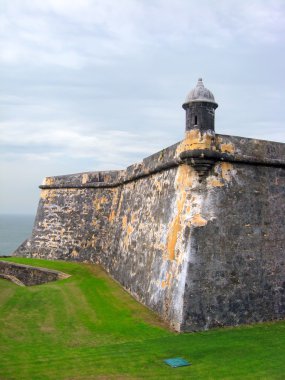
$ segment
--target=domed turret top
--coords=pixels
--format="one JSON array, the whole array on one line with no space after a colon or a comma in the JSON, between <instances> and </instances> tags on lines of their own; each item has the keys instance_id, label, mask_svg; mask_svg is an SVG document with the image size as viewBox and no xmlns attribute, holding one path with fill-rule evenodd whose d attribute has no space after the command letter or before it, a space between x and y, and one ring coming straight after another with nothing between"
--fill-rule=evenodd
<instances>
[{"instance_id":1,"label":"domed turret top","mask_svg":"<svg viewBox=\"0 0 285 380\"><path fill-rule=\"evenodd\" d=\"M195 102L205 102L212 103L215 105L215 109L218 105L215 101L214 95L213 95L211 91L206 88L205 88L201 77L200 79L199 77L196 87L190 91L190 92L187 96L183 105L183 109L184 108L190 103Z\"/></svg>"}]
</instances>

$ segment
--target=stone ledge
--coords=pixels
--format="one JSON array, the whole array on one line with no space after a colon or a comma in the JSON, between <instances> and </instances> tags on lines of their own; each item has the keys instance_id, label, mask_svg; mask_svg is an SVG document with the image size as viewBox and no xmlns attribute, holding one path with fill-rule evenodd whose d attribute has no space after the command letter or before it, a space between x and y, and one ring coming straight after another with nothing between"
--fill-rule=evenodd
<instances>
[{"instance_id":1,"label":"stone ledge","mask_svg":"<svg viewBox=\"0 0 285 380\"><path fill-rule=\"evenodd\" d=\"M185 149L179 153L179 148L181 142L173 145L142 160L142 162L129 166L125 170L94 172L90 172L51 177L47 177L44 182L40 187L42 189L75 189L98 188L114 188L141 178L147 177L162 171L177 167L182 164L188 159L190 165L193 158L212 159L216 162L218 161L259 166L285 167L285 144L276 142L216 134L215 141L215 145L212 150L206 149Z\"/></svg>"},{"instance_id":2,"label":"stone ledge","mask_svg":"<svg viewBox=\"0 0 285 380\"><path fill-rule=\"evenodd\" d=\"M16 284L17 285L21 286L25 286L25 284L19 280L19 279L14 276L6 274L1 274L0 272L0 278L6 279Z\"/></svg>"}]
</instances>

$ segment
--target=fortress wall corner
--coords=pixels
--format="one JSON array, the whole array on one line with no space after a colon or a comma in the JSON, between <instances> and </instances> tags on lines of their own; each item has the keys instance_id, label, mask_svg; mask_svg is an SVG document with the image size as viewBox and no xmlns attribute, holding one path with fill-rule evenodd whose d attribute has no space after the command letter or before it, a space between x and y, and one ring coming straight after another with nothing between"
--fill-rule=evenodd
<instances>
[{"instance_id":1,"label":"fortress wall corner","mask_svg":"<svg viewBox=\"0 0 285 380\"><path fill-rule=\"evenodd\" d=\"M207 146L195 129L189 138L166 149L123 171L82 173L73 175L47 178L41 190L41 197L32 237L17 250L14 254L40 258L74 260L99 263L138 300L157 312L177 331L196 331L218 326L235 325L285 317L285 246L284 199L285 193L284 144L229 136L217 135ZM214 159L214 163L199 173L199 166L208 154L207 164Z\"/></svg>"},{"instance_id":2,"label":"fortress wall corner","mask_svg":"<svg viewBox=\"0 0 285 380\"><path fill-rule=\"evenodd\" d=\"M183 323L181 331L194 331L223 326L233 326L242 324L281 319L285 317L285 169L285 144L227 136L217 136L221 146L236 156L231 162L218 162L204 180L202 216L211 210L212 216L202 228L194 228L191 233L191 248L192 256L187 269L184 299Z\"/></svg>"}]
</instances>

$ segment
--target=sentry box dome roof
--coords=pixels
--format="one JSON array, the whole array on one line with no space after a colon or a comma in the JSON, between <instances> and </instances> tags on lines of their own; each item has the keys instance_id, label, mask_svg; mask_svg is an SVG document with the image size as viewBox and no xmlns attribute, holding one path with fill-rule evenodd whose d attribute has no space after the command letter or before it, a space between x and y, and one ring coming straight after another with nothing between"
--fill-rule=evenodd
<instances>
[{"instance_id":1,"label":"sentry box dome roof","mask_svg":"<svg viewBox=\"0 0 285 380\"><path fill-rule=\"evenodd\" d=\"M206 88L205 88L201 77L200 79L199 77L196 87L190 91L190 92L187 96L183 105L183 109L184 108L190 103L195 102L205 102L212 103L215 105L215 109L218 105L215 101L214 95L213 95L211 91Z\"/></svg>"}]
</instances>

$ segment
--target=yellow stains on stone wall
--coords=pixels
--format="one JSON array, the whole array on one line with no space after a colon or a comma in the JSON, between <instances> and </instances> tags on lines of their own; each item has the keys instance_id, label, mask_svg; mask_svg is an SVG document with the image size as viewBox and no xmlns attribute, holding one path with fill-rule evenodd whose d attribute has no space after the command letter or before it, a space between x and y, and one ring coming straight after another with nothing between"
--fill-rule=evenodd
<instances>
[{"instance_id":1,"label":"yellow stains on stone wall","mask_svg":"<svg viewBox=\"0 0 285 380\"><path fill-rule=\"evenodd\" d=\"M224 138L221 136L216 136L216 139L217 149L221 151L220 152L224 153L233 154L236 152L236 148L234 144L230 142L224 142Z\"/></svg>"},{"instance_id":2,"label":"yellow stains on stone wall","mask_svg":"<svg viewBox=\"0 0 285 380\"><path fill-rule=\"evenodd\" d=\"M171 273L167 273L166 275L166 279L162 281L161 286L163 288L168 287L170 284L172 279L172 275Z\"/></svg>"},{"instance_id":3,"label":"yellow stains on stone wall","mask_svg":"<svg viewBox=\"0 0 285 380\"><path fill-rule=\"evenodd\" d=\"M186 131L184 140L178 146L176 151L176 155L178 155L183 152L185 151L198 149L199 150L209 149L213 149L214 141L214 136L210 133L201 133L201 131L197 129L192 129L194 130Z\"/></svg>"},{"instance_id":4,"label":"yellow stains on stone wall","mask_svg":"<svg viewBox=\"0 0 285 380\"><path fill-rule=\"evenodd\" d=\"M181 215L179 214L177 214L171 224L168 234L167 243L167 247L168 255L170 260L174 260L175 256L175 249L178 237L178 235L181 229L181 224L180 219ZM182 211L178 209L177 212Z\"/></svg>"},{"instance_id":5,"label":"yellow stains on stone wall","mask_svg":"<svg viewBox=\"0 0 285 380\"><path fill-rule=\"evenodd\" d=\"M82 176L82 184L86 184L88 182L89 178L88 174L86 173L85 172Z\"/></svg>"},{"instance_id":6,"label":"yellow stains on stone wall","mask_svg":"<svg viewBox=\"0 0 285 380\"><path fill-rule=\"evenodd\" d=\"M160 192L162 191L163 184L162 181L160 181L156 179L154 181L154 185L157 191Z\"/></svg>"},{"instance_id":7,"label":"yellow stains on stone wall","mask_svg":"<svg viewBox=\"0 0 285 380\"><path fill-rule=\"evenodd\" d=\"M203 195L199 194L192 193L189 200L190 204L191 205L186 208L185 218L185 222L187 226L192 227L190 226L197 227L202 227L206 225L208 223L208 219L207 219L202 215Z\"/></svg>"},{"instance_id":8,"label":"yellow stains on stone wall","mask_svg":"<svg viewBox=\"0 0 285 380\"><path fill-rule=\"evenodd\" d=\"M135 227L134 226L137 221L137 214L135 213L131 214L130 209L128 213L128 210L126 213L128 215L126 215L123 216L122 221L122 227L124 236L123 241L124 248L127 250L129 246L132 233L135 231ZM129 222L128 221L128 216L126 216L129 215L130 215Z\"/></svg>"},{"instance_id":9,"label":"yellow stains on stone wall","mask_svg":"<svg viewBox=\"0 0 285 380\"><path fill-rule=\"evenodd\" d=\"M168 230L166 246L169 260L176 260L178 264L184 258L179 254L181 243L183 246L183 230L186 226L191 227L203 227L207 225L209 217L205 218L202 212L203 196L195 191L195 189L198 183L198 175L191 166L185 164L180 166L179 167L176 176L175 183L175 187L177 195L173 219L170 223ZM212 185L219 186L224 186L220 178L212 176Z\"/></svg>"},{"instance_id":10,"label":"yellow stains on stone wall","mask_svg":"<svg viewBox=\"0 0 285 380\"><path fill-rule=\"evenodd\" d=\"M215 177L212 176L207 178L207 184L211 187L223 187L224 185L224 183L220 181L220 180Z\"/></svg>"},{"instance_id":11,"label":"yellow stains on stone wall","mask_svg":"<svg viewBox=\"0 0 285 380\"><path fill-rule=\"evenodd\" d=\"M43 199L47 199L49 195L49 191L51 190L43 189L42 189L40 193L40 198Z\"/></svg>"},{"instance_id":12,"label":"yellow stains on stone wall","mask_svg":"<svg viewBox=\"0 0 285 380\"><path fill-rule=\"evenodd\" d=\"M232 179L234 173L233 169L233 165L230 163L226 162L222 162L221 165L221 174L223 179L228 182L229 181Z\"/></svg>"},{"instance_id":13,"label":"yellow stains on stone wall","mask_svg":"<svg viewBox=\"0 0 285 380\"><path fill-rule=\"evenodd\" d=\"M215 172L215 175L208 176L207 179L207 186L208 188L223 187L231 182L236 172L231 163L225 162L220 162L216 164L214 172Z\"/></svg>"},{"instance_id":14,"label":"yellow stains on stone wall","mask_svg":"<svg viewBox=\"0 0 285 380\"><path fill-rule=\"evenodd\" d=\"M138 217L137 213L135 212L134 211L131 215L131 224L134 224L136 221Z\"/></svg>"},{"instance_id":15,"label":"yellow stains on stone wall","mask_svg":"<svg viewBox=\"0 0 285 380\"><path fill-rule=\"evenodd\" d=\"M127 250L129 246L130 242L130 237L133 232L134 232L134 228L131 223L127 223L127 218L123 217L123 222L122 220L123 228L125 229L124 233L125 235L123 241L125 249Z\"/></svg>"},{"instance_id":16,"label":"yellow stains on stone wall","mask_svg":"<svg viewBox=\"0 0 285 380\"><path fill-rule=\"evenodd\" d=\"M48 186L50 186L54 184L54 178L52 177L45 177L43 181L43 185Z\"/></svg>"},{"instance_id":17,"label":"yellow stains on stone wall","mask_svg":"<svg viewBox=\"0 0 285 380\"><path fill-rule=\"evenodd\" d=\"M186 131L184 139L178 146L176 150L176 156L179 156L182 152L190 150L218 150L223 153L234 154L236 151L234 144L227 142L223 142L223 138L219 136L216 138L214 134L209 131L203 133L198 129L194 129L189 131Z\"/></svg>"},{"instance_id":18,"label":"yellow stains on stone wall","mask_svg":"<svg viewBox=\"0 0 285 380\"><path fill-rule=\"evenodd\" d=\"M79 254L74 248L71 254L72 257L74 258L78 257Z\"/></svg>"},{"instance_id":19,"label":"yellow stains on stone wall","mask_svg":"<svg viewBox=\"0 0 285 380\"><path fill-rule=\"evenodd\" d=\"M108 202L108 198L104 196L103 196L98 199L96 199L93 201L93 205L96 210L99 211L101 210L102 206Z\"/></svg>"},{"instance_id":20,"label":"yellow stains on stone wall","mask_svg":"<svg viewBox=\"0 0 285 380\"><path fill-rule=\"evenodd\" d=\"M184 165L180 165L177 171L177 173L175 181L175 187L178 191L179 190L187 188L192 187L197 178L196 174L190 166L186 164L182 164Z\"/></svg>"},{"instance_id":21,"label":"yellow stains on stone wall","mask_svg":"<svg viewBox=\"0 0 285 380\"><path fill-rule=\"evenodd\" d=\"M127 226L127 217L125 214L122 219L122 228L125 230Z\"/></svg>"},{"instance_id":22,"label":"yellow stains on stone wall","mask_svg":"<svg viewBox=\"0 0 285 380\"><path fill-rule=\"evenodd\" d=\"M233 144L231 143L225 143L220 145L220 150L222 153L226 153L233 154L235 153L235 148Z\"/></svg>"},{"instance_id":23,"label":"yellow stains on stone wall","mask_svg":"<svg viewBox=\"0 0 285 380\"><path fill-rule=\"evenodd\" d=\"M40 198L46 201L49 200L53 200L51 199L55 198L56 194L56 190L54 189L42 189L40 193Z\"/></svg>"},{"instance_id":24,"label":"yellow stains on stone wall","mask_svg":"<svg viewBox=\"0 0 285 380\"><path fill-rule=\"evenodd\" d=\"M201 227L206 225L207 224L207 220L200 215L202 214L198 214L198 213L194 215L193 216L191 219L191 225L195 226L196 227Z\"/></svg>"},{"instance_id":25,"label":"yellow stains on stone wall","mask_svg":"<svg viewBox=\"0 0 285 380\"><path fill-rule=\"evenodd\" d=\"M111 192L112 196L112 200L111 211L108 218L109 222L111 223L116 219L117 213L118 195L119 197L120 191L117 189L112 189Z\"/></svg>"},{"instance_id":26,"label":"yellow stains on stone wall","mask_svg":"<svg viewBox=\"0 0 285 380\"><path fill-rule=\"evenodd\" d=\"M157 256L162 258L166 252L167 224L167 216L168 210L163 210L168 208L168 204L164 205L158 195L164 185L167 189L170 184L164 177L168 178L167 171L154 175L149 178L140 179L133 184L128 184L122 188L122 194L120 198L121 202L121 209L116 220L116 224L114 227L120 229L119 246L125 254L136 251L151 252L156 252ZM176 170L172 170L172 188ZM162 209L157 205L162 204Z\"/></svg>"},{"instance_id":27,"label":"yellow stains on stone wall","mask_svg":"<svg viewBox=\"0 0 285 380\"><path fill-rule=\"evenodd\" d=\"M108 222L113 222L115 220L116 214L114 210L112 210L110 214L108 220L110 221Z\"/></svg>"},{"instance_id":28,"label":"yellow stains on stone wall","mask_svg":"<svg viewBox=\"0 0 285 380\"><path fill-rule=\"evenodd\" d=\"M133 226L129 223L127 229L127 234L130 235L134 230Z\"/></svg>"},{"instance_id":29,"label":"yellow stains on stone wall","mask_svg":"<svg viewBox=\"0 0 285 380\"><path fill-rule=\"evenodd\" d=\"M175 182L175 187L177 194L177 198L175 208L175 215L169 227L167 238L167 246L168 258L173 261L175 257L175 251L178 238L180 231L181 231L183 222L185 218L183 215L183 210L186 202L187 190L192 187L197 175L190 166L185 164L180 166L179 166L176 177Z\"/></svg>"}]
</instances>

